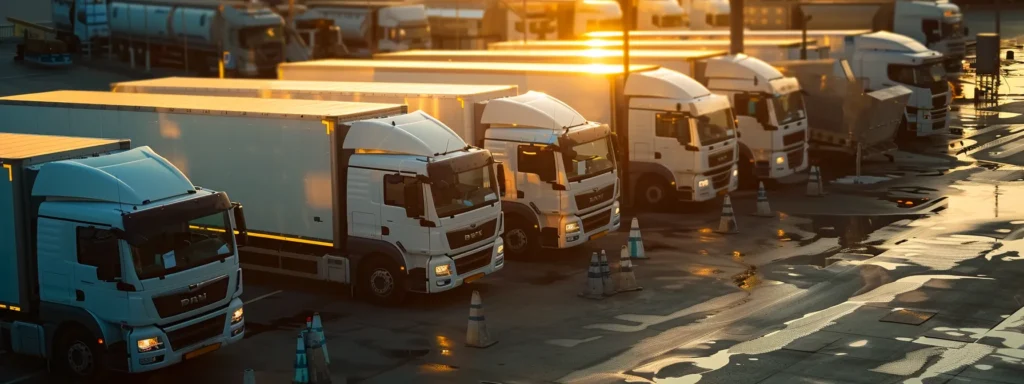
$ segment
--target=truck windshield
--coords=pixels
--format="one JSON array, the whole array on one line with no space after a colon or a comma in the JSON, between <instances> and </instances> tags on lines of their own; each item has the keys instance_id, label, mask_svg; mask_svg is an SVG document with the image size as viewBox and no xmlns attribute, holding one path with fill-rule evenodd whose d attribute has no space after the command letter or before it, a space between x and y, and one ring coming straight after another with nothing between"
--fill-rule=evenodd
<instances>
[{"instance_id":1,"label":"truck windshield","mask_svg":"<svg viewBox=\"0 0 1024 384\"><path fill-rule=\"evenodd\" d=\"M941 35L943 38L958 37L962 37L963 33L962 22L943 22L941 25Z\"/></svg>"},{"instance_id":2,"label":"truck windshield","mask_svg":"<svg viewBox=\"0 0 1024 384\"><path fill-rule=\"evenodd\" d=\"M167 224L138 244L133 244L131 248L134 267L140 280L158 277L220 260L234 254L233 231L227 230L230 226L227 212L221 212L186 222Z\"/></svg>"},{"instance_id":3,"label":"truck windshield","mask_svg":"<svg viewBox=\"0 0 1024 384\"><path fill-rule=\"evenodd\" d=\"M731 109L727 108L701 116L696 118L698 138L701 146L710 145L730 139L734 137L734 121Z\"/></svg>"},{"instance_id":4,"label":"truck windshield","mask_svg":"<svg viewBox=\"0 0 1024 384\"><path fill-rule=\"evenodd\" d=\"M897 65L895 64L889 66L888 71L889 78L894 81L904 84L919 87L929 87L935 84L946 84L945 77L946 74L941 62L934 62L932 63L927 63L916 66Z\"/></svg>"},{"instance_id":5,"label":"truck windshield","mask_svg":"<svg viewBox=\"0 0 1024 384\"><path fill-rule=\"evenodd\" d=\"M498 200L498 195L494 178L490 164L482 167L472 169L462 172L450 174L451 176L440 179L432 176L430 186L438 217L450 216L469 211L484 205L492 204Z\"/></svg>"},{"instance_id":6,"label":"truck windshield","mask_svg":"<svg viewBox=\"0 0 1024 384\"><path fill-rule=\"evenodd\" d=\"M567 151L562 152L565 169L569 181L578 181L602 173L613 170L614 165L612 154L611 143L607 136L600 139L576 145Z\"/></svg>"},{"instance_id":7,"label":"truck windshield","mask_svg":"<svg viewBox=\"0 0 1024 384\"><path fill-rule=\"evenodd\" d=\"M790 93L773 97L772 102L778 124L782 125L797 121L806 117L806 112L804 107L804 103L801 91L795 91Z\"/></svg>"},{"instance_id":8,"label":"truck windshield","mask_svg":"<svg viewBox=\"0 0 1024 384\"><path fill-rule=\"evenodd\" d=\"M419 43L431 40L431 34L429 25L405 25L397 29L396 29L398 36L393 36L393 40L399 40L408 41L414 43Z\"/></svg>"},{"instance_id":9,"label":"truck windshield","mask_svg":"<svg viewBox=\"0 0 1024 384\"><path fill-rule=\"evenodd\" d=\"M252 49L266 42L280 42L284 37L283 27L278 26L264 26L260 27L250 27L239 29L239 43L242 48L248 49Z\"/></svg>"}]
</instances>

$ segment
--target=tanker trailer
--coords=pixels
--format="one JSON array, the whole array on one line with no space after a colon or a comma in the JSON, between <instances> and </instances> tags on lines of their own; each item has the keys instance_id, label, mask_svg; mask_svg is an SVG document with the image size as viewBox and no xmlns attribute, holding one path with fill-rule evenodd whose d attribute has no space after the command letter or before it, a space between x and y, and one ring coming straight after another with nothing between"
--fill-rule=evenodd
<instances>
[{"instance_id":1,"label":"tanker trailer","mask_svg":"<svg viewBox=\"0 0 1024 384\"><path fill-rule=\"evenodd\" d=\"M220 59L224 59L224 68L236 70L243 77L274 76L277 64L283 62L285 42L284 20L265 4L238 1L198 0L110 0L108 17L113 48L123 60L132 60L139 63L168 65L189 70L216 73Z\"/></svg>"}]
</instances>

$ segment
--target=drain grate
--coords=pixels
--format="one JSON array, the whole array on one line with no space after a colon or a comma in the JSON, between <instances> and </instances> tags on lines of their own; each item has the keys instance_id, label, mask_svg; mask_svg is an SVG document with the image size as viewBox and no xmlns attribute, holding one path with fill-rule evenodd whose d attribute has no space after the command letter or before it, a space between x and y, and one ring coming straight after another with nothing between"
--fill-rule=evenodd
<instances>
[{"instance_id":1,"label":"drain grate","mask_svg":"<svg viewBox=\"0 0 1024 384\"><path fill-rule=\"evenodd\" d=\"M925 322L934 316L937 312L914 310L900 309L891 312L878 321L914 325L919 325Z\"/></svg>"}]
</instances>

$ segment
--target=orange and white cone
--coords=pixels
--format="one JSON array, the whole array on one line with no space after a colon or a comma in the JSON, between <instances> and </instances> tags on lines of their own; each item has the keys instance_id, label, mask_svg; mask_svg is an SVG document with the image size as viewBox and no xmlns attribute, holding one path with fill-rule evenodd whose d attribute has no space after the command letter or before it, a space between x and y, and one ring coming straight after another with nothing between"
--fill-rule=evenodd
<instances>
[{"instance_id":1,"label":"orange and white cone","mask_svg":"<svg viewBox=\"0 0 1024 384\"><path fill-rule=\"evenodd\" d=\"M753 216L766 217L773 217L774 215L771 210L769 204L764 187L763 182L759 182L759 187L757 193L756 212Z\"/></svg>"},{"instance_id":2,"label":"orange and white cone","mask_svg":"<svg viewBox=\"0 0 1024 384\"><path fill-rule=\"evenodd\" d=\"M485 317L482 305L482 301L478 291L473 291L472 295L468 320L467 335L466 345L470 347L481 348L486 348L496 343L496 340L491 340L485 324Z\"/></svg>"},{"instance_id":3,"label":"orange and white cone","mask_svg":"<svg viewBox=\"0 0 1024 384\"><path fill-rule=\"evenodd\" d=\"M724 201L722 214L721 214L719 227L716 232L726 234L733 234L738 233L738 229L730 197L726 194Z\"/></svg>"},{"instance_id":4,"label":"orange and white cone","mask_svg":"<svg viewBox=\"0 0 1024 384\"><path fill-rule=\"evenodd\" d=\"M310 329L318 334L320 342L320 347L322 350L323 354L326 364L330 364L329 354L326 341L326 337L324 331L321 318L318 312L315 312L312 317L312 320L310 325Z\"/></svg>"},{"instance_id":5,"label":"orange and white cone","mask_svg":"<svg viewBox=\"0 0 1024 384\"><path fill-rule=\"evenodd\" d=\"M243 374L243 384L255 384L255 374L253 369L246 369Z\"/></svg>"},{"instance_id":6,"label":"orange and white cone","mask_svg":"<svg viewBox=\"0 0 1024 384\"><path fill-rule=\"evenodd\" d=\"M639 286L638 287L630 257L626 246L622 246L619 263L619 271L617 275L617 288L619 292L637 291L644 289Z\"/></svg>"},{"instance_id":7,"label":"orange and white cone","mask_svg":"<svg viewBox=\"0 0 1024 384\"><path fill-rule=\"evenodd\" d=\"M611 270L607 258L606 251L601 250L599 259L602 288L602 294L605 296L611 296L617 293L615 282L611 276Z\"/></svg>"},{"instance_id":8,"label":"orange and white cone","mask_svg":"<svg viewBox=\"0 0 1024 384\"><path fill-rule=\"evenodd\" d=\"M304 336L305 332L300 332L297 338L294 367L294 375L292 384L309 384L309 377L308 364L306 352Z\"/></svg>"},{"instance_id":9,"label":"orange and white cone","mask_svg":"<svg viewBox=\"0 0 1024 384\"><path fill-rule=\"evenodd\" d=\"M630 256L630 258L637 259L648 259L645 253L637 217L632 219L628 241Z\"/></svg>"},{"instance_id":10,"label":"orange and white cone","mask_svg":"<svg viewBox=\"0 0 1024 384\"><path fill-rule=\"evenodd\" d=\"M580 297L598 300L604 298L603 291L602 274L602 270L599 258L597 252L593 252L588 269L587 274L586 290L578 294Z\"/></svg>"},{"instance_id":11,"label":"orange and white cone","mask_svg":"<svg viewBox=\"0 0 1024 384\"><path fill-rule=\"evenodd\" d=\"M820 170L818 166L812 166L811 168L807 186L806 189L806 195L812 197L819 197L824 196L824 192L822 178L821 180Z\"/></svg>"}]
</instances>

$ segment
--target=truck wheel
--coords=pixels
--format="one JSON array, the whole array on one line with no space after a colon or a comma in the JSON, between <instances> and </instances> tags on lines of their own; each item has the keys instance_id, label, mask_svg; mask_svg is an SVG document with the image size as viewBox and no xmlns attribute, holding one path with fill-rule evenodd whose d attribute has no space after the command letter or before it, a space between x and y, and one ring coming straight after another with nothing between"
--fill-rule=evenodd
<instances>
[{"instance_id":1,"label":"truck wheel","mask_svg":"<svg viewBox=\"0 0 1024 384\"><path fill-rule=\"evenodd\" d=\"M367 299L376 304L391 306L401 304L404 300L407 292L405 284L404 274L395 263L383 256L377 256L367 260L360 276L360 280L361 290Z\"/></svg>"},{"instance_id":2,"label":"truck wheel","mask_svg":"<svg viewBox=\"0 0 1024 384\"><path fill-rule=\"evenodd\" d=\"M671 192L667 183L660 179L651 177L643 181L637 191L638 195L637 198L639 203L646 208L659 208L667 205Z\"/></svg>"},{"instance_id":3,"label":"truck wheel","mask_svg":"<svg viewBox=\"0 0 1024 384\"><path fill-rule=\"evenodd\" d=\"M62 336L57 348L52 355L52 363L63 373L74 378L84 380L96 380L105 376L104 352L96 342L96 338L86 331L76 328L70 330Z\"/></svg>"},{"instance_id":4,"label":"truck wheel","mask_svg":"<svg viewBox=\"0 0 1024 384\"><path fill-rule=\"evenodd\" d=\"M506 252L508 256L517 257L532 252L537 246L539 241L536 229L531 226L527 221L520 218L515 218L507 222L508 227L505 231L504 236L504 244Z\"/></svg>"},{"instance_id":5,"label":"truck wheel","mask_svg":"<svg viewBox=\"0 0 1024 384\"><path fill-rule=\"evenodd\" d=\"M754 162L752 158L745 156L741 156L738 165L739 170L738 179L738 189L756 189L759 180L754 171Z\"/></svg>"}]
</instances>

